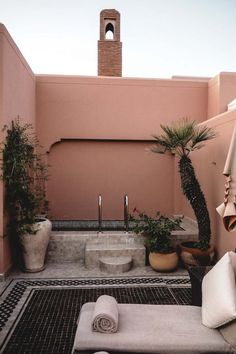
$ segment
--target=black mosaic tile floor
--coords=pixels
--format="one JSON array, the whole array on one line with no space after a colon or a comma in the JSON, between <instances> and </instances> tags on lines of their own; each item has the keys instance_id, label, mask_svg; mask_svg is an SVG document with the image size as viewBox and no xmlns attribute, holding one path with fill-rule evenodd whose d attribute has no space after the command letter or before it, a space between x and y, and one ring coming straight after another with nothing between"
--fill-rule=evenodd
<instances>
[{"instance_id":1,"label":"black mosaic tile floor","mask_svg":"<svg viewBox=\"0 0 236 354\"><path fill-rule=\"evenodd\" d=\"M101 294L108 294L115 297L119 303L125 303L168 304L190 304L191 290L188 285L189 279L172 279L142 278L129 279L129 283L125 286L123 278L122 281L110 279L87 279L86 283L78 288L71 288L76 286L75 282L83 282L83 280L69 280L63 281L45 280L23 281L19 282L17 289L12 289L13 300L17 302L17 296L22 293L23 288L30 285L32 288L28 296L27 304L22 312L16 321L17 324L3 345L1 353L6 354L66 354L70 354L72 349L76 328L76 323L81 306L86 302L91 301L95 301ZM54 286L56 281L56 286L61 285L66 282L70 288L48 288ZM105 283L105 286L102 286L90 287L96 283ZM115 286L111 287L111 283L117 284Z\"/></svg>"}]
</instances>

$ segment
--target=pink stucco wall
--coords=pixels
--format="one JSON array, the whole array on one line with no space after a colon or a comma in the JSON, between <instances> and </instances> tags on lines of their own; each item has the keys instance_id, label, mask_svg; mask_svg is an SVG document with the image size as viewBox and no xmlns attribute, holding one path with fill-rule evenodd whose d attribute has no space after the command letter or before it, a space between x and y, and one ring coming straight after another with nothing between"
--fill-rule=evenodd
<instances>
[{"instance_id":1,"label":"pink stucco wall","mask_svg":"<svg viewBox=\"0 0 236 354\"><path fill-rule=\"evenodd\" d=\"M84 138L97 139L150 139L151 135L160 131L160 123L168 123L180 117L187 116L200 122L207 118L207 82L176 80L134 79L122 78L49 76L36 76L37 115L37 131L41 144L49 151L52 144L65 138L70 139Z\"/></svg>"},{"instance_id":2,"label":"pink stucco wall","mask_svg":"<svg viewBox=\"0 0 236 354\"><path fill-rule=\"evenodd\" d=\"M18 116L19 116L22 121L35 124L35 78L33 73L4 26L0 23L0 121L1 127L8 124ZM3 183L0 181L0 199L1 197L0 207L0 273L5 272L11 265L11 259L9 245L9 240L4 230L3 197ZM1 141L4 139L3 133L1 130Z\"/></svg>"},{"instance_id":3,"label":"pink stucco wall","mask_svg":"<svg viewBox=\"0 0 236 354\"><path fill-rule=\"evenodd\" d=\"M96 198L103 184L103 196L109 200L109 205L115 205L121 201L125 193L129 193L131 202L139 208L144 208L146 212L152 213L158 209L169 214L173 212L173 168L169 166L166 172L161 155L147 155L145 147L149 145L153 134L160 132L160 123L169 123L180 117L187 116L200 122L206 119L207 111L207 82L201 82L189 80L153 80L117 78L37 76L36 90L37 110L37 133L41 143L49 153L49 162L51 166L51 177L48 184L51 213L52 218L72 218L92 219L96 218ZM112 207L109 212L105 213L104 218L118 219L122 217L122 207ZM104 173L108 170L115 171L113 191L109 190ZM55 142L72 139L74 144L61 144L51 147ZM114 140L122 140L126 142L110 143ZM65 190L58 191L61 185L65 186ZM79 140L90 140L82 144ZM135 196L135 187L137 192L141 197ZM97 156L104 156L102 162ZM136 142L146 140L146 144ZM81 173L81 166L85 169ZM62 203L65 198L67 203Z\"/></svg>"},{"instance_id":4,"label":"pink stucco wall","mask_svg":"<svg viewBox=\"0 0 236 354\"><path fill-rule=\"evenodd\" d=\"M172 213L173 205L173 190L174 186L173 169L174 160L170 155L167 159L162 155L156 156L146 149L152 144L147 142L129 141L72 141L68 140L55 144L50 151L49 160L51 177L48 184L48 195L50 202L50 214L52 219L86 220L97 220L97 198L101 193L103 202L103 220L123 220L124 214L123 201L125 193L129 196L130 212L136 207L141 211L149 212L154 216L158 208L164 213Z\"/></svg>"}]
</instances>

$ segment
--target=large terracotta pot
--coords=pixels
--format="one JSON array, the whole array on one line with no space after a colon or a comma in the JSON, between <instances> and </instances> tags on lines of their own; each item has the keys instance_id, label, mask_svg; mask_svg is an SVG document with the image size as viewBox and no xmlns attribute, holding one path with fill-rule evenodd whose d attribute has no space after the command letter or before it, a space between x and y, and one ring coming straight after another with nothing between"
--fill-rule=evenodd
<instances>
[{"instance_id":1,"label":"large terracotta pot","mask_svg":"<svg viewBox=\"0 0 236 354\"><path fill-rule=\"evenodd\" d=\"M203 250L194 247L195 242L189 241L187 242L182 242L180 245L180 257L183 263L186 268L194 266L207 266L209 265L213 262L215 254L214 248L211 244L208 249L203 251Z\"/></svg>"},{"instance_id":2,"label":"large terracotta pot","mask_svg":"<svg viewBox=\"0 0 236 354\"><path fill-rule=\"evenodd\" d=\"M47 219L39 219L35 225L35 227L38 231L34 234L27 234L20 236L20 241L22 252L23 259L24 263L24 270L27 272L38 272L42 271L45 267L44 265L45 257L49 241L52 226L51 222Z\"/></svg>"},{"instance_id":3,"label":"large terracotta pot","mask_svg":"<svg viewBox=\"0 0 236 354\"><path fill-rule=\"evenodd\" d=\"M152 268L157 271L162 272L167 272L172 271L177 268L178 264L178 256L176 252L174 251L170 253L168 253L150 252L149 255L149 262Z\"/></svg>"}]
</instances>

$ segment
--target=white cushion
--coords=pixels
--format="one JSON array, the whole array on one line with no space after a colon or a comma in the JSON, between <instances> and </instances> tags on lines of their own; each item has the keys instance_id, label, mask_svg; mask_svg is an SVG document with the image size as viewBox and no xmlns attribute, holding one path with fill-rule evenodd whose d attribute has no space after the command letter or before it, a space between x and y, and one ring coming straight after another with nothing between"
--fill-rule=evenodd
<instances>
[{"instance_id":1,"label":"white cushion","mask_svg":"<svg viewBox=\"0 0 236 354\"><path fill-rule=\"evenodd\" d=\"M232 252L227 252L217 263L205 276L202 283L202 323L206 326L210 328L216 328L229 322L236 318L236 293L235 274L234 270L236 269L236 253Z\"/></svg>"}]
</instances>

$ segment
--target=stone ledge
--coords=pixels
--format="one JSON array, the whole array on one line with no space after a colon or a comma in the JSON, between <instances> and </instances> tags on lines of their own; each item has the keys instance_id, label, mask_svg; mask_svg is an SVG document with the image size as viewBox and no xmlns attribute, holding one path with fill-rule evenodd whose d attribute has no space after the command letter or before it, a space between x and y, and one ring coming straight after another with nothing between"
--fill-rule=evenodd
<instances>
[{"instance_id":1,"label":"stone ledge","mask_svg":"<svg viewBox=\"0 0 236 354\"><path fill-rule=\"evenodd\" d=\"M118 250L123 250L125 249L130 250L134 250L138 249L142 250L144 247L144 245L142 244L136 244L122 243L91 243L87 242L86 247L86 251L98 251L102 250L106 251L111 250L109 251Z\"/></svg>"},{"instance_id":2,"label":"stone ledge","mask_svg":"<svg viewBox=\"0 0 236 354\"><path fill-rule=\"evenodd\" d=\"M144 264L141 260L143 256L141 247L143 247L143 237L137 235L132 232L128 233L120 231L106 231L101 233L94 231L53 231L51 235L47 255L47 261L51 263L70 262L75 262L83 264L85 263L85 246L91 247L87 245L98 244L108 245L121 244L128 248L128 252L131 252L135 247L138 254L136 258L133 257L134 263L140 266ZM185 216L180 226L185 230L172 231L172 235L173 245L175 246L184 241L197 241L198 235L197 225L195 221ZM120 249L119 252L121 252L115 256L133 255L129 253L124 253L124 249L119 245ZM106 254L100 254L100 256L109 256ZM97 246L97 249L102 248L102 246ZM91 252L95 252L95 250L91 250Z\"/></svg>"}]
</instances>

